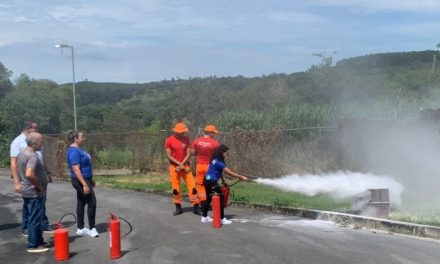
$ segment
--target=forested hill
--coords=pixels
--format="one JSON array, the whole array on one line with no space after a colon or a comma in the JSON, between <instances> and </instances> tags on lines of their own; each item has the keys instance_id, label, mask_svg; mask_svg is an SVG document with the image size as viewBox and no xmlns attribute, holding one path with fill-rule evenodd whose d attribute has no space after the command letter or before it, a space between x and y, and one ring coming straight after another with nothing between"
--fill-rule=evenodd
<instances>
[{"instance_id":1,"label":"forested hill","mask_svg":"<svg viewBox=\"0 0 440 264\"><path fill-rule=\"evenodd\" d=\"M415 52L384 53L378 54L373 54L356 57L354 58L344 59L336 63L337 67L345 68L349 68L359 70L370 70L377 69L382 70L391 67L401 67L405 68L418 67L431 67L432 65L434 51L421 51Z\"/></svg>"},{"instance_id":2,"label":"forested hill","mask_svg":"<svg viewBox=\"0 0 440 264\"><path fill-rule=\"evenodd\" d=\"M193 127L198 127L212 121L225 130L237 127L253 130L289 128L331 124L336 117L358 117L402 119L416 115L420 107L438 107L440 103L436 96L440 88L440 71L432 72L432 67L434 51L419 51L368 55L342 60L333 65L332 58L324 57L320 65L313 65L308 71L289 74L273 74L259 77L247 78L241 76L226 77L193 78L186 80L177 79L141 84L81 82L76 84L79 128L88 132L142 130L156 131L169 128L176 120L183 120ZM10 80L10 72L1 64L0 71L0 124L4 134L17 132L23 119L34 118L42 124L43 132L58 133L71 128L73 122L71 84L59 85L49 80L34 80L25 75L20 76L13 86Z\"/></svg>"}]
</instances>

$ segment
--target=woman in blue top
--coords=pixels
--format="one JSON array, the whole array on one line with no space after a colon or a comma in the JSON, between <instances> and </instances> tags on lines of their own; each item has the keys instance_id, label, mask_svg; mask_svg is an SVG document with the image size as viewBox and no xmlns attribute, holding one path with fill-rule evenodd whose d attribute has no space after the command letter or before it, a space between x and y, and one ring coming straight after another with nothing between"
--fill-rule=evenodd
<instances>
[{"instance_id":1,"label":"woman in blue top","mask_svg":"<svg viewBox=\"0 0 440 264\"><path fill-rule=\"evenodd\" d=\"M91 156L80 147L85 139L83 132L77 131L69 131L67 138L70 145L67 151L67 161L71 177L71 182L77 193L77 206L76 210L77 218L77 235L88 235L92 237L96 237L99 235L95 227L96 203L96 197L93 188L95 185L93 178L91 163ZM84 226L84 212L86 203L87 205L87 212L89 227L89 229Z\"/></svg>"},{"instance_id":2,"label":"woman in blue top","mask_svg":"<svg viewBox=\"0 0 440 264\"><path fill-rule=\"evenodd\" d=\"M207 200L203 203L203 215L201 221L202 223L212 222L212 218L207 215L210 204L212 199L212 195L215 193L220 196L220 216L222 220L222 224L230 224L233 222L224 217L224 198L219 185L218 181L221 177L223 184L224 182L222 175L223 171L224 172L232 176L239 178L243 180L249 180L247 177L234 172L227 167L226 166L225 158L229 149L226 145L220 145L217 150L213 153L209 167L204 179L204 184L207 196Z\"/></svg>"}]
</instances>

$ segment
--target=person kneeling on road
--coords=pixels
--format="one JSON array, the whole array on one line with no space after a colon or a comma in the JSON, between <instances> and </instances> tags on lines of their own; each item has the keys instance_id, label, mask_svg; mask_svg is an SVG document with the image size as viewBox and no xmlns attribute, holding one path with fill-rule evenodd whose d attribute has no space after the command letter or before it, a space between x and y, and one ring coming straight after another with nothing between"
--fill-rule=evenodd
<instances>
[{"instance_id":1,"label":"person kneeling on road","mask_svg":"<svg viewBox=\"0 0 440 264\"><path fill-rule=\"evenodd\" d=\"M207 196L207 200L203 205L203 215L201 219L202 223L212 222L212 218L207 215L209 207L211 203L212 199L212 195L220 195L220 215L221 221L223 225L233 223L224 216L224 207L225 207L223 194L222 193L221 188L218 183L218 181L222 176L223 171L229 175L244 180L249 180L249 178L234 172L228 168L226 166L225 158L229 149L226 145L220 145L218 149L213 153L210 164L204 180L204 184Z\"/></svg>"}]
</instances>

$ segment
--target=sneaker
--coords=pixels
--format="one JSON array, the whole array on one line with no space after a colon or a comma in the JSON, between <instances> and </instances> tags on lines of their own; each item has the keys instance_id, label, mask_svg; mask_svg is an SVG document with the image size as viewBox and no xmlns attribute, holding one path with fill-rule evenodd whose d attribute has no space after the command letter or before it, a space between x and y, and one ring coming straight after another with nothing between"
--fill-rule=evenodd
<instances>
[{"instance_id":1,"label":"sneaker","mask_svg":"<svg viewBox=\"0 0 440 264\"><path fill-rule=\"evenodd\" d=\"M27 252L30 253L39 253L46 252L50 249L49 248L42 246L38 246L40 247L32 248L27 248Z\"/></svg>"},{"instance_id":2,"label":"sneaker","mask_svg":"<svg viewBox=\"0 0 440 264\"><path fill-rule=\"evenodd\" d=\"M43 241L39 243L41 244L38 246L43 247L49 247L50 245L50 243Z\"/></svg>"},{"instance_id":3,"label":"sneaker","mask_svg":"<svg viewBox=\"0 0 440 264\"><path fill-rule=\"evenodd\" d=\"M232 224L232 221L225 218L224 218L220 221L222 221L222 225L225 225Z\"/></svg>"},{"instance_id":4,"label":"sneaker","mask_svg":"<svg viewBox=\"0 0 440 264\"><path fill-rule=\"evenodd\" d=\"M55 229L49 226L50 227L43 228L43 233L48 234L53 234L55 231Z\"/></svg>"},{"instance_id":5,"label":"sneaker","mask_svg":"<svg viewBox=\"0 0 440 264\"><path fill-rule=\"evenodd\" d=\"M27 230L23 230L21 233L21 236L24 237L28 237L28 235Z\"/></svg>"},{"instance_id":6,"label":"sneaker","mask_svg":"<svg viewBox=\"0 0 440 264\"><path fill-rule=\"evenodd\" d=\"M77 235L83 236L88 235L89 235L90 231L89 229L84 227L83 229L77 229L76 234Z\"/></svg>"},{"instance_id":7,"label":"sneaker","mask_svg":"<svg viewBox=\"0 0 440 264\"><path fill-rule=\"evenodd\" d=\"M194 205L193 213L197 215L202 215L202 212L199 205L197 204L198 205Z\"/></svg>"},{"instance_id":8,"label":"sneaker","mask_svg":"<svg viewBox=\"0 0 440 264\"><path fill-rule=\"evenodd\" d=\"M92 228L89 232L89 236L92 237L98 237L99 235L99 234L96 229L97 228Z\"/></svg>"},{"instance_id":9,"label":"sneaker","mask_svg":"<svg viewBox=\"0 0 440 264\"><path fill-rule=\"evenodd\" d=\"M207 217L202 217L201 220L202 223L208 223L213 221L213 219L209 216L205 216Z\"/></svg>"}]
</instances>

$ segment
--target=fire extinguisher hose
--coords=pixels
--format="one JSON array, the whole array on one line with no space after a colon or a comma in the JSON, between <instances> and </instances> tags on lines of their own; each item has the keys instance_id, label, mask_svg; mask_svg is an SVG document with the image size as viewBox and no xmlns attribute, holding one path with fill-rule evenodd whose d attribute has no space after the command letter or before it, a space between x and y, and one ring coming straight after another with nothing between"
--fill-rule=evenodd
<instances>
[{"instance_id":1,"label":"fire extinguisher hose","mask_svg":"<svg viewBox=\"0 0 440 264\"><path fill-rule=\"evenodd\" d=\"M123 218L118 216L118 219L120 219L124 221L129 227L129 231L125 234L121 237L126 237L132 232L133 228L129 221L127 221L127 220Z\"/></svg>"},{"instance_id":2,"label":"fire extinguisher hose","mask_svg":"<svg viewBox=\"0 0 440 264\"><path fill-rule=\"evenodd\" d=\"M60 217L60 218L57 222L52 225L54 229L65 228L71 227L72 226L77 223L77 219L75 214L73 213L67 213ZM63 219L68 216L72 216L74 220L71 222L63 222Z\"/></svg>"},{"instance_id":3,"label":"fire extinguisher hose","mask_svg":"<svg viewBox=\"0 0 440 264\"><path fill-rule=\"evenodd\" d=\"M117 217L112 213L110 213L110 218L112 219L116 219L116 218L121 220L125 222L125 224L126 222L129 228L128 232L121 237L125 237L128 236L133 230L133 226L129 223L131 222L126 221L128 220L119 216Z\"/></svg>"},{"instance_id":4,"label":"fire extinguisher hose","mask_svg":"<svg viewBox=\"0 0 440 264\"><path fill-rule=\"evenodd\" d=\"M258 178L258 177L246 174L240 173L238 174L240 174L247 177L252 181L253 181ZM240 179L238 180L232 184L226 184L230 187L232 187L237 184L243 181L244 180Z\"/></svg>"}]
</instances>

